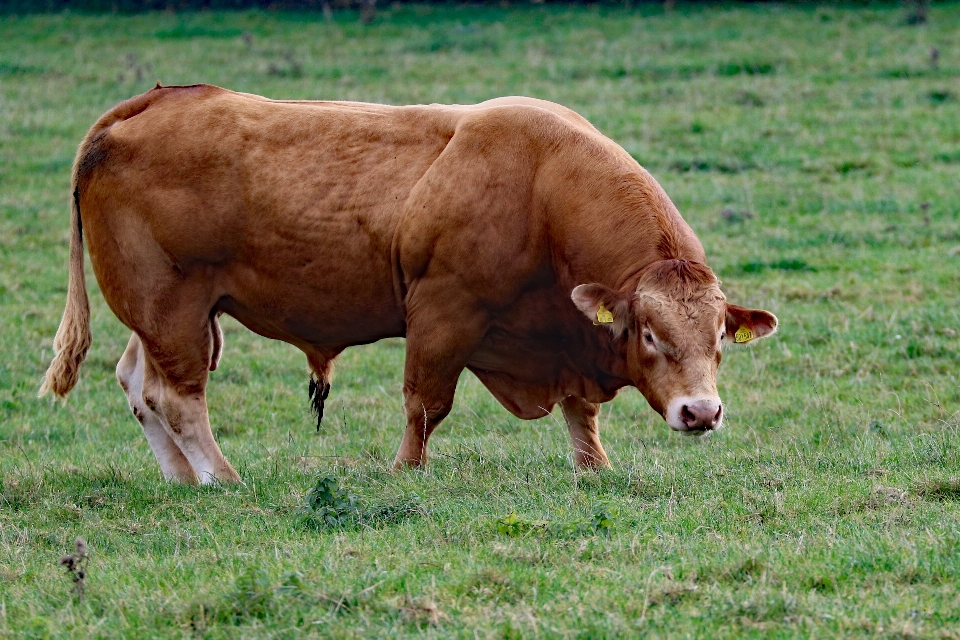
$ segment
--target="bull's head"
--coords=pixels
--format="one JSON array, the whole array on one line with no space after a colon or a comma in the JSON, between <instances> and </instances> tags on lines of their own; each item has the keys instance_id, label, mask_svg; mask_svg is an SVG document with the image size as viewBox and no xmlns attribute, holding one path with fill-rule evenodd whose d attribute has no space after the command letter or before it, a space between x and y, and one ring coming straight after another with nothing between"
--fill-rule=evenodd
<instances>
[{"instance_id":1,"label":"bull's head","mask_svg":"<svg viewBox=\"0 0 960 640\"><path fill-rule=\"evenodd\" d=\"M720 427L723 417L723 406L717 392L716 379L724 340L743 343L768 336L776 331L778 319L767 311L743 308L728 303L713 272L705 264L680 260L664 260L652 264L642 272L635 291L615 291L598 284L579 285L572 291L572 298L577 307L602 330L609 330L624 343L628 378L643 394L653 409L662 415L673 430L699 435Z\"/></svg>"}]
</instances>

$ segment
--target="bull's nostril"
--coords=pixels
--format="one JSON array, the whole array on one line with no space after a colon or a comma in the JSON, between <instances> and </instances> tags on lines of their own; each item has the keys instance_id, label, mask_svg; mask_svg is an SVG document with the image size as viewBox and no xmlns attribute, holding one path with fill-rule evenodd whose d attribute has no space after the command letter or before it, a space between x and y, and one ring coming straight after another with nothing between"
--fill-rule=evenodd
<instances>
[{"instance_id":1,"label":"bull's nostril","mask_svg":"<svg viewBox=\"0 0 960 640\"><path fill-rule=\"evenodd\" d=\"M716 414L713 419L714 425L719 424L720 421L722 417L722 404L718 409Z\"/></svg>"},{"instance_id":2,"label":"bull's nostril","mask_svg":"<svg viewBox=\"0 0 960 640\"><path fill-rule=\"evenodd\" d=\"M684 424L688 426L691 424L696 422L697 420L696 416L690 410L687 405L684 405L681 410L681 418Z\"/></svg>"}]
</instances>

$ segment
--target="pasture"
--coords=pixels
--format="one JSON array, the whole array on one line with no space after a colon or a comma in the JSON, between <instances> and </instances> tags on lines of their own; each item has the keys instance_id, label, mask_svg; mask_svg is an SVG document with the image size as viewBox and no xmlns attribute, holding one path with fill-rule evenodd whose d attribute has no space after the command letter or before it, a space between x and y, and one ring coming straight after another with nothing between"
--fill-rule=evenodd
<instances>
[{"instance_id":1,"label":"pasture","mask_svg":"<svg viewBox=\"0 0 960 640\"><path fill-rule=\"evenodd\" d=\"M253 12L91 16L69 14L0 17L0 637L610 637L643 634L671 637L960 637L960 200L960 2L934 3L930 25L905 26L901 6L823 7L770 4L638 9L544 6L473 8L410 6L385 10L371 27L344 12L328 23L317 15ZM247 485L194 488L166 484L113 375L130 333L113 317L90 278L94 345L66 406L35 399L63 307L66 287L69 173L76 145L102 111L161 80L165 85L205 82L276 98L339 99L393 103L472 102L514 93L554 100L581 112L654 174L698 234L731 302L769 309L781 319L780 334L753 346L727 348L718 383L728 415L724 430L700 440L674 434L637 391L626 389L601 412L601 432L613 469L577 473L561 415L526 423L509 416L469 373L462 377L454 411L432 438L427 470L393 473L390 466L402 433L402 339L348 350L340 360L321 432L308 411L306 363L294 347L265 340L224 318L225 352L208 390L214 434ZM58 561L80 535L90 547L82 598Z\"/></svg>"}]
</instances>

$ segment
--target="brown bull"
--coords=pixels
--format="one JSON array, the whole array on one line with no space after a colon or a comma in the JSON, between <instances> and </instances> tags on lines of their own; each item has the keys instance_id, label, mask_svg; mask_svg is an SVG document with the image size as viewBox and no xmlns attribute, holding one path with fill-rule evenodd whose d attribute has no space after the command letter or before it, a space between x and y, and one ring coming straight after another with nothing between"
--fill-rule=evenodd
<instances>
[{"instance_id":1,"label":"brown bull","mask_svg":"<svg viewBox=\"0 0 960 640\"><path fill-rule=\"evenodd\" d=\"M218 365L222 342L217 316L226 312L260 335L292 343L305 353L312 373L311 396L321 411L336 357L344 348L394 336L406 336L404 383L406 430L394 465L423 465L428 437L451 409L458 376L470 369L508 410L522 419L539 419L560 403L581 466L608 465L598 434L598 407L627 385L636 386L675 431L702 432L719 427L723 411L715 385L723 338L742 341L770 335L778 324L773 314L727 304L700 243L656 181L618 146L570 109L529 98L500 98L472 106L390 106L336 102L276 101L204 85L157 88L114 107L91 128L79 150L74 168L68 301L42 392L65 396L77 382L79 367L90 345L89 310L83 271L83 232L97 279L109 307L133 333L116 373L166 478L188 482L239 481L212 437L205 398L208 373Z\"/></svg>"}]
</instances>

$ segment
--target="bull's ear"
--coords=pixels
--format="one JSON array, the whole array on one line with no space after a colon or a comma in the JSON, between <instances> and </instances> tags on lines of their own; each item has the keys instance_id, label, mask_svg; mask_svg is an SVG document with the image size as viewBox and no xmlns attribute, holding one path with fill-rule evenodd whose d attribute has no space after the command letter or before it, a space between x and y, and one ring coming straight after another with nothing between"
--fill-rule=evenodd
<instances>
[{"instance_id":1,"label":"bull's ear","mask_svg":"<svg viewBox=\"0 0 960 640\"><path fill-rule=\"evenodd\" d=\"M580 311L586 315L595 325L605 326L617 336L621 335L630 325L630 297L599 284L584 284L574 288L571 294L571 299Z\"/></svg>"},{"instance_id":2,"label":"bull's ear","mask_svg":"<svg viewBox=\"0 0 960 640\"><path fill-rule=\"evenodd\" d=\"M746 308L731 304L727 304L725 327L725 338L736 343L744 343L771 335L777 330L779 320L772 314L764 310Z\"/></svg>"}]
</instances>

